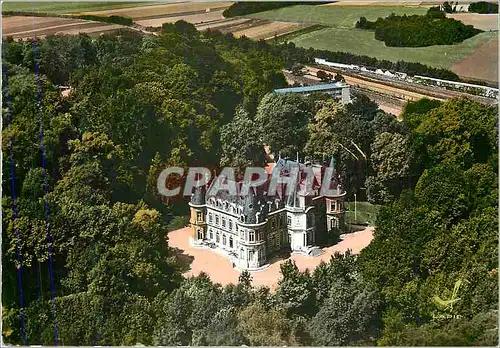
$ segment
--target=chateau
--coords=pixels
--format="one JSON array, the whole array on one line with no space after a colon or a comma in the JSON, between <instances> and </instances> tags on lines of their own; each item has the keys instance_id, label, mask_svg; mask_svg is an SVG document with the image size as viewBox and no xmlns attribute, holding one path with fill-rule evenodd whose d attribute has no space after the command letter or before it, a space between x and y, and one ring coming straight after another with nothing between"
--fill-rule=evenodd
<instances>
[{"instance_id":1,"label":"chateau","mask_svg":"<svg viewBox=\"0 0 500 348\"><path fill-rule=\"evenodd\" d=\"M336 174L330 185L332 195L327 197L320 195L321 182L326 165L322 164L301 163L280 158L273 166L267 168L268 175L277 171L290 173L294 169L299 171L298 184L286 195L284 190L279 191L275 197L267 195L268 184L257 188L249 187L249 195L231 195L226 191L219 191L213 196L204 186L196 187L189 203L191 212L190 221L191 236L193 245L209 247L230 259L235 267L242 270L255 270L265 267L272 255L281 251L298 252L313 256L321 253L317 245L322 242L339 235L344 229L345 225L344 197L346 192L342 190ZM314 175L313 181L309 187L314 188L311 195L302 194L300 188L307 184L304 173L311 168Z\"/></svg>"}]
</instances>

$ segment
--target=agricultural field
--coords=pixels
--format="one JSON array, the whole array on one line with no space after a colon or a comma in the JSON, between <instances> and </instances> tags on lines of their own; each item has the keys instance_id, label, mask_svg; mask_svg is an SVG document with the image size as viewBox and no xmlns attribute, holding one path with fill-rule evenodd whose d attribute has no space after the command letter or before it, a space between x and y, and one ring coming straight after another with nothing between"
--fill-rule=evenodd
<instances>
[{"instance_id":1,"label":"agricultural field","mask_svg":"<svg viewBox=\"0 0 500 348\"><path fill-rule=\"evenodd\" d=\"M271 22L241 30L235 31L231 30L231 31L235 37L239 37L244 36L255 39L269 39L275 36L283 35L289 33L299 30L307 26L306 24L295 23L291 22L280 22L274 21Z\"/></svg>"},{"instance_id":2,"label":"agricultural field","mask_svg":"<svg viewBox=\"0 0 500 348\"><path fill-rule=\"evenodd\" d=\"M2 11L38 12L39 13L68 14L73 14L80 13L84 11L95 11L112 9L136 7L141 6L154 5L156 2L42 2L35 1L25 2L2 1Z\"/></svg>"},{"instance_id":3,"label":"agricultural field","mask_svg":"<svg viewBox=\"0 0 500 348\"><path fill-rule=\"evenodd\" d=\"M187 16L195 14L201 14L205 13L208 15L214 11L221 11L230 6L233 2L185 2L187 3L149 4L145 6L138 6L131 8L122 8L99 11L92 11L82 12L82 14L87 14L103 16L109 16L114 15L128 17L135 21L156 18L166 18L174 16Z\"/></svg>"},{"instance_id":4,"label":"agricultural field","mask_svg":"<svg viewBox=\"0 0 500 348\"><path fill-rule=\"evenodd\" d=\"M492 33L486 32L477 35L456 45L446 45L412 48L414 47L388 47L381 41L375 40L372 32L363 30L339 28L329 28L302 35L292 40L297 45L303 47L311 47L333 51L341 51L393 61L403 60L413 62L418 62L435 67L450 68L458 61L463 59L470 55L480 47L488 43L498 39L498 33Z\"/></svg>"},{"instance_id":5,"label":"agricultural field","mask_svg":"<svg viewBox=\"0 0 500 348\"><path fill-rule=\"evenodd\" d=\"M121 25L67 18L47 17L35 17L9 16L2 19L2 36L11 36L16 39L36 36L41 37L54 34L71 34L86 33L90 35L97 35L115 30L122 27Z\"/></svg>"},{"instance_id":6,"label":"agricultural field","mask_svg":"<svg viewBox=\"0 0 500 348\"><path fill-rule=\"evenodd\" d=\"M499 51L498 39L494 39L485 44L475 51L470 55L454 64L451 69L454 72L458 75L475 79L485 80L491 82L496 82L498 78L498 49Z\"/></svg>"},{"instance_id":7,"label":"agricultural field","mask_svg":"<svg viewBox=\"0 0 500 348\"><path fill-rule=\"evenodd\" d=\"M248 17L278 21L288 21L315 24L320 24L332 27L354 28L355 23L361 17L365 17L371 21L375 20L380 17L385 17L393 13L400 15L405 14L409 15L416 14L425 14L428 9L424 7L412 6L342 6L320 5L316 6L306 5L298 5L296 6L286 7L275 10L248 15Z\"/></svg>"},{"instance_id":8,"label":"agricultural field","mask_svg":"<svg viewBox=\"0 0 500 348\"><path fill-rule=\"evenodd\" d=\"M488 14L466 13L456 13L452 14L448 14L447 17L453 18L457 20L462 21L464 24L471 25L479 29L486 31L492 30L493 31L498 30L498 14Z\"/></svg>"},{"instance_id":9,"label":"agricultural field","mask_svg":"<svg viewBox=\"0 0 500 348\"><path fill-rule=\"evenodd\" d=\"M144 27L161 27L163 23L173 23L179 20L183 20L195 25L198 30L217 29L225 33L232 32L237 37L244 36L255 39L268 39L295 31L307 27L309 24L290 22L291 21L282 22L250 18L231 18L225 19L222 14L224 10L232 4L231 2L189 2L185 3L171 3L167 4L141 3L134 7L126 7L125 4L118 3L117 8L101 5L93 5L101 3L92 3L87 7L81 4L73 7L71 3L44 4L31 7L21 6L26 12L69 13L74 14L95 15L104 17L113 15L131 18L137 24ZM81 32L90 33L106 31L110 29L115 29L121 27L116 25L111 26L106 24L65 18L37 17L28 20L24 17L6 17L3 25L4 35L10 35L16 38L36 36L44 36L57 33L74 34Z\"/></svg>"},{"instance_id":10,"label":"agricultural field","mask_svg":"<svg viewBox=\"0 0 500 348\"><path fill-rule=\"evenodd\" d=\"M330 27L324 29L298 35L290 40L298 46L306 48L312 47L318 49L347 52L393 61L402 60L412 62L418 62L431 66L451 69L460 75L469 78L485 80L492 82L498 81L498 52L495 43L498 39L498 31L486 31L455 45L445 45L415 48L411 47L388 47L382 42L375 39L373 32L354 28L356 22L362 15L369 20L375 20L379 17L385 17L392 13L400 14L424 14L428 8L424 6L376 6L368 5L362 6L322 5L318 6L293 6L255 14L248 17L278 21L289 21L298 23L321 24ZM484 30L496 29L497 15L485 15L484 20L477 19L477 15L464 13L452 15L468 24L474 24L481 23L480 27Z\"/></svg>"},{"instance_id":11,"label":"agricultural field","mask_svg":"<svg viewBox=\"0 0 500 348\"><path fill-rule=\"evenodd\" d=\"M215 11L184 15L182 14L169 15L160 17L137 19L134 22L138 24L147 27L149 26L154 27L161 27L163 23L173 23L179 20L183 20L196 25L197 24L220 21L224 19L222 15L223 10L218 10L220 11Z\"/></svg>"}]
</instances>

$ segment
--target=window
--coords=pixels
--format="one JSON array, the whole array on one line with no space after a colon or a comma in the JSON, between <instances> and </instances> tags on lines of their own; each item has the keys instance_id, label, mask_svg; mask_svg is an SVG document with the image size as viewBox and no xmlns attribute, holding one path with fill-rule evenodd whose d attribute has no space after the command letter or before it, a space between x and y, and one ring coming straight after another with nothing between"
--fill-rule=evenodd
<instances>
[{"instance_id":1,"label":"window","mask_svg":"<svg viewBox=\"0 0 500 348\"><path fill-rule=\"evenodd\" d=\"M231 236L229 239L229 247L232 248L233 248L233 239Z\"/></svg>"},{"instance_id":2,"label":"window","mask_svg":"<svg viewBox=\"0 0 500 348\"><path fill-rule=\"evenodd\" d=\"M244 259L245 253L244 254L244 250L242 247L240 250L240 258L243 259Z\"/></svg>"},{"instance_id":3,"label":"window","mask_svg":"<svg viewBox=\"0 0 500 348\"><path fill-rule=\"evenodd\" d=\"M218 231L216 234L216 242L219 243L220 243L220 236Z\"/></svg>"},{"instance_id":4,"label":"window","mask_svg":"<svg viewBox=\"0 0 500 348\"><path fill-rule=\"evenodd\" d=\"M315 226L314 225L314 218L313 214L308 214L307 217L307 228Z\"/></svg>"},{"instance_id":5,"label":"window","mask_svg":"<svg viewBox=\"0 0 500 348\"><path fill-rule=\"evenodd\" d=\"M330 204L330 211L334 212L335 211L337 210L336 203L336 201L331 201Z\"/></svg>"},{"instance_id":6,"label":"window","mask_svg":"<svg viewBox=\"0 0 500 348\"><path fill-rule=\"evenodd\" d=\"M287 216L287 225L290 226L291 226L292 222L291 217L289 216Z\"/></svg>"},{"instance_id":7,"label":"window","mask_svg":"<svg viewBox=\"0 0 500 348\"><path fill-rule=\"evenodd\" d=\"M201 222L203 221L203 217L202 212L197 212L197 221Z\"/></svg>"},{"instance_id":8,"label":"window","mask_svg":"<svg viewBox=\"0 0 500 348\"><path fill-rule=\"evenodd\" d=\"M203 236L203 232L200 228L198 231L198 239L200 240L204 239Z\"/></svg>"},{"instance_id":9,"label":"window","mask_svg":"<svg viewBox=\"0 0 500 348\"><path fill-rule=\"evenodd\" d=\"M209 213L209 222L211 223L213 220L213 214L211 213Z\"/></svg>"},{"instance_id":10,"label":"window","mask_svg":"<svg viewBox=\"0 0 500 348\"><path fill-rule=\"evenodd\" d=\"M223 245L226 245L226 236L227 235L223 234L223 239L222 237L223 243Z\"/></svg>"},{"instance_id":11,"label":"window","mask_svg":"<svg viewBox=\"0 0 500 348\"><path fill-rule=\"evenodd\" d=\"M213 240L213 232L210 228L210 233L209 231L210 235L210 239Z\"/></svg>"},{"instance_id":12,"label":"window","mask_svg":"<svg viewBox=\"0 0 500 348\"><path fill-rule=\"evenodd\" d=\"M232 230L233 226L232 220L229 220L228 222L229 226L229 230Z\"/></svg>"},{"instance_id":13,"label":"window","mask_svg":"<svg viewBox=\"0 0 500 348\"><path fill-rule=\"evenodd\" d=\"M249 255L249 261L253 261L254 257L254 252L253 250L249 250L248 257Z\"/></svg>"},{"instance_id":14,"label":"window","mask_svg":"<svg viewBox=\"0 0 500 348\"><path fill-rule=\"evenodd\" d=\"M330 229L333 229L338 227L338 220L334 218L333 217L330 221Z\"/></svg>"},{"instance_id":15,"label":"window","mask_svg":"<svg viewBox=\"0 0 500 348\"><path fill-rule=\"evenodd\" d=\"M219 225L219 216L217 215L215 215L215 224L218 225Z\"/></svg>"},{"instance_id":16,"label":"window","mask_svg":"<svg viewBox=\"0 0 500 348\"><path fill-rule=\"evenodd\" d=\"M250 242L254 242L255 240L255 231L249 231L249 240Z\"/></svg>"},{"instance_id":17,"label":"window","mask_svg":"<svg viewBox=\"0 0 500 348\"><path fill-rule=\"evenodd\" d=\"M226 219L224 218L222 218L222 227L224 227L225 229L226 225Z\"/></svg>"}]
</instances>

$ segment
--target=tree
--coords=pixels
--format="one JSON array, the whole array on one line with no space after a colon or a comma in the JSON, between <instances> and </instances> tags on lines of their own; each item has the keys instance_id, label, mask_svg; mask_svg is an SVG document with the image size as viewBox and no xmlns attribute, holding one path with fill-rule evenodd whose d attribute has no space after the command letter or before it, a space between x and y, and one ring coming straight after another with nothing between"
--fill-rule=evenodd
<instances>
[{"instance_id":1,"label":"tree","mask_svg":"<svg viewBox=\"0 0 500 348\"><path fill-rule=\"evenodd\" d=\"M239 320L238 327L252 346L284 346L297 345L298 341L295 336L297 324L292 320L288 319L283 311L277 308L265 308L261 303L255 303L240 311L238 318Z\"/></svg>"},{"instance_id":2,"label":"tree","mask_svg":"<svg viewBox=\"0 0 500 348\"><path fill-rule=\"evenodd\" d=\"M241 108L238 109L234 118L231 122L223 126L221 130L221 136L222 151L221 166L229 166L243 169L249 166L265 166L266 162L266 155L264 151L264 146L261 140L261 133L256 123L251 119L246 111Z\"/></svg>"},{"instance_id":3,"label":"tree","mask_svg":"<svg viewBox=\"0 0 500 348\"><path fill-rule=\"evenodd\" d=\"M290 157L294 158L297 152L302 150L307 140L307 124L312 117L311 106L307 98L297 94L286 94L268 93L261 101L256 112L255 122L260 132L260 139L262 139L263 143L269 145L273 153L281 153L282 157Z\"/></svg>"},{"instance_id":4,"label":"tree","mask_svg":"<svg viewBox=\"0 0 500 348\"><path fill-rule=\"evenodd\" d=\"M376 175L368 177L366 183L368 200L372 203L387 203L393 200L404 188L409 185L405 182L409 175L409 167L411 160L411 153L409 153L407 142L405 137L399 134L389 133L385 132L376 136L375 140L371 146L371 164Z\"/></svg>"},{"instance_id":5,"label":"tree","mask_svg":"<svg viewBox=\"0 0 500 348\"><path fill-rule=\"evenodd\" d=\"M278 287L276 295L282 307L284 308L287 315L291 315L296 314L306 316L314 313L316 304L315 301L315 295L310 276L307 270L304 272L300 272L294 262L289 260L279 266L283 278L278 281Z\"/></svg>"},{"instance_id":6,"label":"tree","mask_svg":"<svg viewBox=\"0 0 500 348\"><path fill-rule=\"evenodd\" d=\"M332 75L327 73L326 72L322 70L318 70L316 74L317 77L323 82L327 82L332 80Z\"/></svg>"},{"instance_id":7,"label":"tree","mask_svg":"<svg viewBox=\"0 0 500 348\"><path fill-rule=\"evenodd\" d=\"M329 296L309 324L309 328L313 341L313 345L324 346L343 346L359 344L368 344L373 341L373 336L376 335L379 323L377 318L379 302L377 292L369 288L361 282L347 283L338 280L333 282Z\"/></svg>"}]
</instances>

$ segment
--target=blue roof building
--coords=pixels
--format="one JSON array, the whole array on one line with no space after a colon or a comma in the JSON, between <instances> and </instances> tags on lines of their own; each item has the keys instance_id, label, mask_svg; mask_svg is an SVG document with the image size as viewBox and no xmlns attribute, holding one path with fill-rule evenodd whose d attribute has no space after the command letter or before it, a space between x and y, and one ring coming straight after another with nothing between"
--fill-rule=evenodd
<instances>
[{"instance_id":1,"label":"blue roof building","mask_svg":"<svg viewBox=\"0 0 500 348\"><path fill-rule=\"evenodd\" d=\"M307 86L283 88L274 90L275 93L285 94L286 93L298 93L307 95L316 92L321 92L329 94L337 100L344 104L350 103L350 96L349 85L344 82L335 82L337 83L320 84Z\"/></svg>"}]
</instances>

